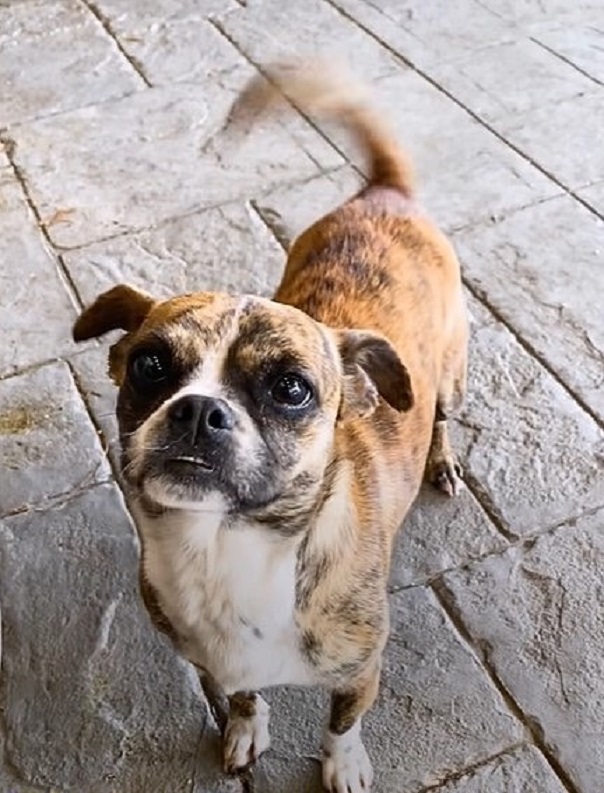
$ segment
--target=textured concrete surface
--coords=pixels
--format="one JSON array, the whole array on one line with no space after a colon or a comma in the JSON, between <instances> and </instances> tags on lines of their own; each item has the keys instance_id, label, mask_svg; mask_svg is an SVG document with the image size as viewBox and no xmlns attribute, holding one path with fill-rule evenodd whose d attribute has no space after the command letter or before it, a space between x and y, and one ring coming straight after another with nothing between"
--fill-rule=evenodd
<instances>
[{"instance_id":1,"label":"textured concrete surface","mask_svg":"<svg viewBox=\"0 0 604 793\"><path fill-rule=\"evenodd\" d=\"M338 129L312 126L302 118L260 125L236 147L219 132L230 103L247 77L267 59L296 53L344 56L367 79L416 163L421 198L460 252L473 321L469 396L452 432L466 471L467 488L455 502L423 492L397 541L390 584L393 623L380 694L363 730L376 768L376 793L601 793L604 788L604 355L604 131L604 41L601 0L313 0L304 4L284 0L0 0L0 601L2 628L0 679L0 793L313 793L320 789L320 734L327 700L323 691L271 690L273 746L254 771L233 780L221 775L219 735L195 677L151 628L137 594L136 540L119 487L113 389L106 372L107 343L74 347L69 330L79 307L116 282L127 281L162 295L203 287L270 294L281 273L284 251L295 235L361 185L363 160Z\"/></svg>"}]
</instances>

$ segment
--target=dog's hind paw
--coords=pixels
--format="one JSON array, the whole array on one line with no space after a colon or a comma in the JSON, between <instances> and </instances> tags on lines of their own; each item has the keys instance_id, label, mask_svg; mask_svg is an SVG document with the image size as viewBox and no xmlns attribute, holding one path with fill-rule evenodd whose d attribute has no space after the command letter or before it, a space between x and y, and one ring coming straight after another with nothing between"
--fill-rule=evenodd
<instances>
[{"instance_id":1,"label":"dog's hind paw","mask_svg":"<svg viewBox=\"0 0 604 793\"><path fill-rule=\"evenodd\" d=\"M427 474L428 481L436 488L450 497L455 497L464 488L462 469L455 456L451 455L439 460L431 461Z\"/></svg>"}]
</instances>

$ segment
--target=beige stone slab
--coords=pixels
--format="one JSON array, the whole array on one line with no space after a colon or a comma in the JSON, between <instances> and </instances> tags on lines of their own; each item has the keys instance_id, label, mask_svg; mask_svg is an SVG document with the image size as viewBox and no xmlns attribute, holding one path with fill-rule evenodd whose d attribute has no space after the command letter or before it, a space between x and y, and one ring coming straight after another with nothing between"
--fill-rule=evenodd
<instances>
[{"instance_id":1,"label":"beige stone slab","mask_svg":"<svg viewBox=\"0 0 604 793\"><path fill-rule=\"evenodd\" d=\"M82 3L71 0L34 0L5 7L0 6L0 116L2 126L49 115L132 93L144 86L143 81L117 49L114 43Z\"/></svg>"},{"instance_id":2,"label":"beige stone slab","mask_svg":"<svg viewBox=\"0 0 604 793\"><path fill-rule=\"evenodd\" d=\"M604 756L602 752L604 705L601 688L604 677L604 633L601 576L601 562L604 552L604 514L600 512L568 525L521 548L511 549L502 556L488 559L446 576L445 584L454 607L476 641L484 648L500 679L522 709L531 719L576 786L582 793L600 793L604 776Z\"/></svg>"}]
</instances>

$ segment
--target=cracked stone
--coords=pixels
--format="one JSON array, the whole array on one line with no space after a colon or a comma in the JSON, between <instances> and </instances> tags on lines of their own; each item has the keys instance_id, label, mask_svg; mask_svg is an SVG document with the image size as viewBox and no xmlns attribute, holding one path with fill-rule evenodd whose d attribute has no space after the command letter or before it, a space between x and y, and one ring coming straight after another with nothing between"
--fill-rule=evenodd
<instances>
[{"instance_id":1,"label":"cracked stone","mask_svg":"<svg viewBox=\"0 0 604 793\"><path fill-rule=\"evenodd\" d=\"M604 216L604 180L578 190L577 189L577 194L599 213L602 216ZM602 248L598 247L593 252L601 254Z\"/></svg>"},{"instance_id":2,"label":"cracked stone","mask_svg":"<svg viewBox=\"0 0 604 793\"><path fill-rule=\"evenodd\" d=\"M0 382L0 455L3 471L0 480L0 514L39 504L56 496L87 487L109 476L109 469L96 433L66 365L60 362Z\"/></svg>"},{"instance_id":3,"label":"cracked stone","mask_svg":"<svg viewBox=\"0 0 604 793\"><path fill-rule=\"evenodd\" d=\"M256 202L260 213L286 250L296 237L316 221L354 195L362 186L364 182L361 176L350 166L315 177L301 184L279 188L269 193Z\"/></svg>"},{"instance_id":4,"label":"cracked stone","mask_svg":"<svg viewBox=\"0 0 604 793\"><path fill-rule=\"evenodd\" d=\"M604 776L604 698L602 689L604 677L604 597L601 584L601 561L604 555L604 512L600 511L562 527L521 547L512 548L502 555L471 564L468 568L447 574L443 581L453 605L474 639L483 647L500 680L543 735L543 739L578 788L585 793L601 793Z\"/></svg>"},{"instance_id":5,"label":"cracked stone","mask_svg":"<svg viewBox=\"0 0 604 793\"><path fill-rule=\"evenodd\" d=\"M510 142L522 150L528 157L554 176L568 188L575 189L604 178L604 132L599 119L602 103L601 87L594 86L582 95L565 99L550 107L538 107L524 113L521 120L511 118L508 123L501 121L500 130ZM586 147L590 155L585 157Z\"/></svg>"},{"instance_id":6,"label":"cracked stone","mask_svg":"<svg viewBox=\"0 0 604 793\"><path fill-rule=\"evenodd\" d=\"M58 270L57 263L45 242L27 205L20 187L10 169L0 171L0 258L2 265L0 272L0 294L3 300L10 300L10 311L2 319L2 343L0 347L0 374L6 374L74 350L71 340L71 326L75 317L75 311Z\"/></svg>"},{"instance_id":7,"label":"cracked stone","mask_svg":"<svg viewBox=\"0 0 604 793\"><path fill-rule=\"evenodd\" d=\"M475 301L470 300L470 309L474 320L471 337L468 395L457 429L457 450L465 468L501 517L508 530L517 535L531 534L565 521L589 509L604 504L604 434L593 419L583 411L559 383L534 358L524 351L507 328Z\"/></svg>"},{"instance_id":8,"label":"cracked stone","mask_svg":"<svg viewBox=\"0 0 604 793\"><path fill-rule=\"evenodd\" d=\"M207 18L218 12L223 13L230 8L239 8L233 0L212 0L156 3L134 4L129 0L104 0L99 5L124 49L141 67L145 75L154 85L165 84L176 81L221 81L223 73L233 69L233 53L219 32L207 22Z\"/></svg>"},{"instance_id":9,"label":"cracked stone","mask_svg":"<svg viewBox=\"0 0 604 793\"><path fill-rule=\"evenodd\" d=\"M442 780L449 774L500 752L519 741L524 733L523 728L507 710L500 696L485 675L473 655L461 642L431 591L416 587L391 597L391 636L385 656L382 683L376 704L364 722L363 735L376 775L375 790L381 793L418 793L426 786ZM320 741L328 703L326 693L312 689L276 689L266 693L272 707L272 748L261 762L259 793L285 793L293 787L263 787L261 783L278 778L272 770L273 754L277 770L289 761L300 769L295 790L318 790Z\"/></svg>"},{"instance_id":10,"label":"cracked stone","mask_svg":"<svg viewBox=\"0 0 604 793\"><path fill-rule=\"evenodd\" d=\"M226 13L220 17L219 25L252 62L260 66L298 55L311 57L328 55L334 59L362 63L364 78L369 81L402 71L406 67L384 48L329 4L318 0L307 0L303 3L284 3L280 0L249 0L246 4Z\"/></svg>"},{"instance_id":11,"label":"cracked stone","mask_svg":"<svg viewBox=\"0 0 604 793\"><path fill-rule=\"evenodd\" d=\"M586 72L597 81L604 82L604 32L591 24L593 17L590 13L571 25L557 22L541 25L531 31L533 37L544 45L572 63L576 67Z\"/></svg>"},{"instance_id":12,"label":"cracked stone","mask_svg":"<svg viewBox=\"0 0 604 793\"><path fill-rule=\"evenodd\" d=\"M391 568L390 587L406 587L430 580L445 570L460 566L469 560L504 549L508 544L495 528L477 501L468 490L464 490L453 500L427 486L422 489L419 498L405 521L396 541Z\"/></svg>"},{"instance_id":13,"label":"cracked stone","mask_svg":"<svg viewBox=\"0 0 604 793\"><path fill-rule=\"evenodd\" d=\"M546 109L569 97L573 97L593 88L593 83L574 68L527 38L503 43L469 53L465 58L456 60L453 64L435 65L430 71L431 77L482 118L496 127L503 121L508 125L514 118L521 119L526 112L532 112L539 108Z\"/></svg>"},{"instance_id":14,"label":"cracked stone","mask_svg":"<svg viewBox=\"0 0 604 793\"><path fill-rule=\"evenodd\" d=\"M568 25L572 25L577 16L601 11L600 0L577 0L571 4L563 0L524 0L481 0L481 4L503 18L511 21L521 27L556 18Z\"/></svg>"},{"instance_id":15,"label":"cracked stone","mask_svg":"<svg viewBox=\"0 0 604 793\"><path fill-rule=\"evenodd\" d=\"M286 128L278 123L260 124L241 140L219 134L232 102L252 70L233 48L233 68L220 83L212 80L202 86L178 84L165 88L154 88L128 97L18 127L13 131L17 142L16 157L25 174L33 196L43 216L51 216L60 208L70 208L68 221L49 226L49 234L58 246L75 247L122 233L143 228L220 203L253 197L286 182L303 179L343 163L339 154L303 120L295 116Z\"/></svg>"},{"instance_id":16,"label":"cracked stone","mask_svg":"<svg viewBox=\"0 0 604 793\"><path fill-rule=\"evenodd\" d=\"M566 195L517 212L495 224L485 224L456 234L454 240L462 261L465 278L497 309L501 315L583 399L604 422L604 330L601 307L592 295L604 293L604 270L601 266L604 222Z\"/></svg>"},{"instance_id":17,"label":"cracked stone","mask_svg":"<svg viewBox=\"0 0 604 793\"><path fill-rule=\"evenodd\" d=\"M438 789L441 793L565 793L565 788L539 752L533 746L526 746L499 757L458 780L450 782Z\"/></svg>"},{"instance_id":18,"label":"cracked stone","mask_svg":"<svg viewBox=\"0 0 604 793\"><path fill-rule=\"evenodd\" d=\"M462 0L453 4L446 0L407 0L403 3L398 0L382 0L378 3L367 0L333 0L335 5L354 17L358 22L406 59L421 67L450 62L473 52L509 39L515 35L514 27L497 13L497 9L489 9L484 2L473 0Z\"/></svg>"},{"instance_id":19,"label":"cracked stone","mask_svg":"<svg viewBox=\"0 0 604 793\"><path fill-rule=\"evenodd\" d=\"M131 93L142 86L142 81L126 61L121 57L114 44L84 5L73 0L34 0L6 7L0 6L0 83L4 87L0 97L0 117L5 125L64 111Z\"/></svg>"},{"instance_id":20,"label":"cracked stone","mask_svg":"<svg viewBox=\"0 0 604 793\"><path fill-rule=\"evenodd\" d=\"M112 486L102 485L54 509L12 517L0 522L0 590L4 635L0 700L7 736L6 753L19 778L30 784L98 793L136 793L151 789L156 793L190 793L194 779L198 754L205 754L206 761L213 755L202 747L212 726L192 669L180 662L151 626L138 596L137 550L132 527L118 492ZM205 786L207 793L229 790L220 786Z\"/></svg>"}]
</instances>

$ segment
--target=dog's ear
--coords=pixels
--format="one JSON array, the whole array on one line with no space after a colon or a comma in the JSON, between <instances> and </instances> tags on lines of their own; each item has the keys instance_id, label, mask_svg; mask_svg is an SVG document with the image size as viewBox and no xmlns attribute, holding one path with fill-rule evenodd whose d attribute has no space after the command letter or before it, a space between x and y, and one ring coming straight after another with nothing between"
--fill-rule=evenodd
<instances>
[{"instance_id":1,"label":"dog's ear","mask_svg":"<svg viewBox=\"0 0 604 793\"><path fill-rule=\"evenodd\" d=\"M73 328L73 337L76 342L99 337L112 330L120 329L130 332L138 329L156 302L152 297L145 293L127 285L119 285L100 295L90 306L86 308L78 318Z\"/></svg>"},{"instance_id":2,"label":"dog's ear","mask_svg":"<svg viewBox=\"0 0 604 793\"><path fill-rule=\"evenodd\" d=\"M119 285L100 295L78 318L73 328L73 338L77 342L101 336L110 331L119 329L127 331L127 335L111 346L109 356L109 374L118 387L123 382L126 365L126 358L130 343L130 334L138 329L156 303L155 299L145 293L127 285Z\"/></svg>"},{"instance_id":3,"label":"dog's ear","mask_svg":"<svg viewBox=\"0 0 604 793\"><path fill-rule=\"evenodd\" d=\"M344 378L339 416L340 420L371 415L378 405L379 397L383 398L391 407L400 412L408 411L413 405L414 401L409 373L390 343L381 335L365 331L352 330L338 332L339 349L343 364Z\"/></svg>"}]
</instances>

